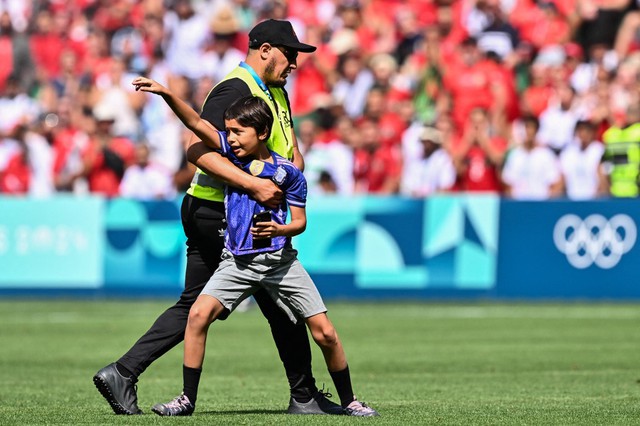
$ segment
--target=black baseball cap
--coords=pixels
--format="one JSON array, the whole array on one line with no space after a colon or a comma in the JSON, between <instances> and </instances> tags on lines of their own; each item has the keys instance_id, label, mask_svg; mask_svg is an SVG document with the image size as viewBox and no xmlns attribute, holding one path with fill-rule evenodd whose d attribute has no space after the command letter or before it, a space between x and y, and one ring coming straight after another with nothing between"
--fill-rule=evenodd
<instances>
[{"instance_id":1,"label":"black baseball cap","mask_svg":"<svg viewBox=\"0 0 640 426\"><path fill-rule=\"evenodd\" d=\"M291 23L285 20L268 19L259 23L249 32L249 47L255 49L259 47L264 43L268 43L275 46L283 46L301 52L310 53L315 51L317 47L306 44L299 41Z\"/></svg>"}]
</instances>

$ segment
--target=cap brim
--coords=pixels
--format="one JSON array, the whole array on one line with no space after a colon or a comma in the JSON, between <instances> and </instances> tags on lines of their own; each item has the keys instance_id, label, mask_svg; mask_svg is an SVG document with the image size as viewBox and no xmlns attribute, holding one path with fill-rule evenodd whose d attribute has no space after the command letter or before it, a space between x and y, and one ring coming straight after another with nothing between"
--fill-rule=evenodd
<instances>
[{"instance_id":1,"label":"cap brim","mask_svg":"<svg viewBox=\"0 0 640 426\"><path fill-rule=\"evenodd\" d=\"M315 52L317 48L314 46L297 42L299 43L292 43L280 44L283 46L300 52L309 53Z\"/></svg>"}]
</instances>

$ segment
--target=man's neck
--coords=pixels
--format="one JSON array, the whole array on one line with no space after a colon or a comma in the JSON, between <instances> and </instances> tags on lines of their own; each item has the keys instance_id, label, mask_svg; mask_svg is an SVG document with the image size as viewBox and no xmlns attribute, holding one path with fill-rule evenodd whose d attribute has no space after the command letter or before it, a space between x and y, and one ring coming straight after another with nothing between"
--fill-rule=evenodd
<instances>
[{"instance_id":1,"label":"man's neck","mask_svg":"<svg viewBox=\"0 0 640 426\"><path fill-rule=\"evenodd\" d=\"M253 69L259 78L264 82L264 70L262 64L262 63L259 59L258 53L254 53L248 55L244 62Z\"/></svg>"}]
</instances>

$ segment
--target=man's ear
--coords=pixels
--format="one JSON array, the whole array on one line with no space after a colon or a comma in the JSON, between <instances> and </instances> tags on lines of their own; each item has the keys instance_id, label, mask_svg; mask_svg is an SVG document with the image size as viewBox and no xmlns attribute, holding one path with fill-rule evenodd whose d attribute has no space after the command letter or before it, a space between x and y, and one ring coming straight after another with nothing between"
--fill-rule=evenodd
<instances>
[{"instance_id":1,"label":"man's ear","mask_svg":"<svg viewBox=\"0 0 640 426\"><path fill-rule=\"evenodd\" d=\"M272 46L267 43L263 43L259 48L260 56L264 59L266 59L268 56L272 47Z\"/></svg>"}]
</instances>

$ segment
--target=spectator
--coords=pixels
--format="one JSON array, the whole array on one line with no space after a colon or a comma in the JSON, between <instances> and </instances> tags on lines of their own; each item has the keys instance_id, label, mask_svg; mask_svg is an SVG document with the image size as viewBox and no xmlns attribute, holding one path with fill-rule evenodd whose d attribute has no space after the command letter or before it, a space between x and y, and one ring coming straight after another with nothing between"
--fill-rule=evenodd
<instances>
[{"instance_id":1,"label":"spectator","mask_svg":"<svg viewBox=\"0 0 640 426\"><path fill-rule=\"evenodd\" d=\"M315 122L310 119L304 119L296 128L296 133L298 137L298 141L304 148L305 168L304 173L307 181L310 194L321 193L326 193L330 180L335 189L331 191L346 195L351 193L353 184L351 176L352 172L353 154L350 148L338 139L334 139L326 141L320 140L320 132ZM343 128L342 132L354 131L350 120L346 119L342 126L348 126L348 130Z\"/></svg>"},{"instance_id":2,"label":"spectator","mask_svg":"<svg viewBox=\"0 0 640 426\"><path fill-rule=\"evenodd\" d=\"M124 175L120 184L120 195L124 197L141 200L152 200L165 199L169 200L175 198L176 192L173 182L173 177L169 170L158 164L150 162L150 146L144 143L141 143L135 146L135 163L126 168Z\"/></svg>"},{"instance_id":3,"label":"spectator","mask_svg":"<svg viewBox=\"0 0 640 426\"><path fill-rule=\"evenodd\" d=\"M288 84L287 89L290 94L291 105L297 116L303 116L310 113L325 99L330 98L331 88L338 78L335 70L338 59L336 53L330 48L329 43L323 44L323 35L318 27L312 26L307 28L306 40L313 45L318 45L317 51L312 55L304 55L298 59L296 72L288 78L294 77L295 85ZM351 49L347 45L347 50Z\"/></svg>"},{"instance_id":4,"label":"spectator","mask_svg":"<svg viewBox=\"0 0 640 426\"><path fill-rule=\"evenodd\" d=\"M95 108L93 112L95 123L95 128L83 155L85 165L83 175L87 178L90 192L112 197L119 195L119 186L127 166L134 162L134 144L126 138L114 136L111 129L115 121L115 114L103 105Z\"/></svg>"},{"instance_id":5,"label":"spectator","mask_svg":"<svg viewBox=\"0 0 640 426\"><path fill-rule=\"evenodd\" d=\"M123 58L118 57L114 57L110 65L109 72L98 76L96 79L92 94L93 104L99 108L109 109L113 115L115 120L111 130L115 136L121 136L136 141L140 136L140 126L138 114L145 102L145 95L134 90L130 83L135 76L127 71L126 64Z\"/></svg>"},{"instance_id":6,"label":"spectator","mask_svg":"<svg viewBox=\"0 0 640 426\"><path fill-rule=\"evenodd\" d=\"M442 98L443 74L441 70L442 64L446 62L443 51L445 44L441 37L437 26L429 26L424 31L424 36L414 52L406 60L401 72L413 87L413 98L417 120L423 122L432 122L437 114L437 103Z\"/></svg>"},{"instance_id":7,"label":"spectator","mask_svg":"<svg viewBox=\"0 0 640 426\"><path fill-rule=\"evenodd\" d=\"M221 7L214 16L210 23L210 31L212 39L201 60L202 65L207 76L213 80L211 87L223 79L230 71L236 67L239 62L245 60L245 54L233 46L234 42L239 30L239 24L230 7Z\"/></svg>"},{"instance_id":8,"label":"spectator","mask_svg":"<svg viewBox=\"0 0 640 426\"><path fill-rule=\"evenodd\" d=\"M640 175L640 107L637 103L628 107L626 114L621 117L621 123L614 123L603 135L603 140L605 144L605 170L609 176L611 195L615 197L637 197L640 193L638 179Z\"/></svg>"},{"instance_id":9,"label":"spectator","mask_svg":"<svg viewBox=\"0 0 640 426\"><path fill-rule=\"evenodd\" d=\"M520 110L523 115L531 115L538 117L548 106L549 99L552 95L552 91L550 74L550 66L540 61L536 58L530 69L531 82L521 95Z\"/></svg>"},{"instance_id":10,"label":"spectator","mask_svg":"<svg viewBox=\"0 0 640 426\"><path fill-rule=\"evenodd\" d=\"M480 50L486 53L494 52L501 60L512 54L520 42L520 38L518 30L511 25L497 2L487 2L485 12L487 21L478 32L473 34L477 39ZM476 6L483 2L479 1Z\"/></svg>"},{"instance_id":11,"label":"spectator","mask_svg":"<svg viewBox=\"0 0 640 426\"><path fill-rule=\"evenodd\" d=\"M354 168L355 192L362 193L393 194L399 192L402 167L401 153L398 144L382 144L381 136L378 130L377 122L369 118L364 118L358 126L360 135L359 145L354 152Z\"/></svg>"},{"instance_id":12,"label":"spectator","mask_svg":"<svg viewBox=\"0 0 640 426\"><path fill-rule=\"evenodd\" d=\"M565 184L567 198L574 200L587 200L608 194L608 187L607 180L602 163L604 151L604 145L595 139L595 125L588 121L581 120L576 123L575 128L577 143L568 145L560 152L560 166Z\"/></svg>"},{"instance_id":13,"label":"spectator","mask_svg":"<svg viewBox=\"0 0 640 426\"><path fill-rule=\"evenodd\" d=\"M556 4L553 0L545 0L536 2L521 2L530 5L521 11L522 15L522 19L515 19L517 29L519 29L523 39L529 42L534 46L539 49L549 46L562 44L569 41L570 31L570 25L566 18L560 13Z\"/></svg>"},{"instance_id":14,"label":"spectator","mask_svg":"<svg viewBox=\"0 0 640 426\"><path fill-rule=\"evenodd\" d=\"M562 178L557 158L553 151L547 147L539 144L537 140L537 134L539 127L538 119L532 116L523 117L524 133L524 139L522 143L513 147L507 154L502 173L502 177L505 187L505 194L509 197L520 200L543 200L559 196L562 192Z\"/></svg>"},{"instance_id":15,"label":"spectator","mask_svg":"<svg viewBox=\"0 0 640 426\"><path fill-rule=\"evenodd\" d=\"M40 114L41 110L37 102L27 94L24 88L20 84L19 76L12 75L7 78L0 100L0 135L11 133L18 126L28 122L34 121Z\"/></svg>"},{"instance_id":16,"label":"spectator","mask_svg":"<svg viewBox=\"0 0 640 426\"><path fill-rule=\"evenodd\" d=\"M83 194L88 192L88 184L84 176L84 166L82 155L88 148L89 136L86 131L86 121L90 119L84 115L78 106L74 104L71 98L65 97L60 100L57 115L50 117L55 120L51 123L53 157L54 155L53 174L54 184L57 191L62 192L72 192L76 194Z\"/></svg>"},{"instance_id":17,"label":"spectator","mask_svg":"<svg viewBox=\"0 0 640 426\"><path fill-rule=\"evenodd\" d=\"M487 112L477 107L471 113L464 128L464 132L460 141L460 146L455 149L454 156L454 161L459 182L459 189L466 191L487 191L500 193L502 189L499 175L503 163L506 146L506 141L493 133Z\"/></svg>"},{"instance_id":18,"label":"spectator","mask_svg":"<svg viewBox=\"0 0 640 426\"><path fill-rule=\"evenodd\" d=\"M472 38L466 38L459 47L460 58L457 63L449 64L445 69L444 86L450 95L451 101L452 115L457 126L462 127L471 110L479 106L491 112L493 122L493 115L504 115L504 99L499 93L501 86L492 78L491 67L483 60L481 52L478 48L476 40Z\"/></svg>"},{"instance_id":19,"label":"spectator","mask_svg":"<svg viewBox=\"0 0 640 426\"><path fill-rule=\"evenodd\" d=\"M333 88L332 93L333 98L344 105L345 111L349 117L356 119L363 113L368 92L372 88L374 81L373 75L370 70L366 68L361 54L357 51L351 51L339 57L338 62L338 71L340 76Z\"/></svg>"},{"instance_id":20,"label":"spectator","mask_svg":"<svg viewBox=\"0 0 640 426\"><path fill-rule=\"evenodd\" d=\"M60 69L57 75L48 82L54 91L57 100L63 97L74 97L78 95L81 87L89 87L91 84L91 77L87 74L80 74L77 69L78 65L77 54L71 49L64 49L58 58L60 62Z\"/></svg>"},{"instance_id":21,"label":"spectator","mask_svg":"<svg viewBox=\"0 0 640 426\"><path fill-rule=\"evenodd\" d=\"M176 0L171 11L165 16L165 28L169 41L166 50L166 58L170 69L174 74L183 75L193 81L202 77L205 71L202 66L201 61L209 34L209 26L206 17L201 14L196 14L190 0Z\"/></svg>"},{"instance_id":22,"label":"spectator","mask_svg":"<svg viewBox=\"0 0 640 426\"><path fill-rule=\"evenodd\" d=\"M27 124L21 124L14 130L13 134L19 148L9 159L6 167L0 175L0 192L18 195L29 195L33 197L42 197L51 195L53 191L52 172L52 155L50 146L44 138L39 134L30 130Z\"/></svg>"},{"instance_id":23,"label":"spectator","mask_svg":"<svg viewBox=\"0 0 640 426\"><path fill-rule=\"evenodd\" d=\"M113 35L110 46L111 55L121 60L124 64L124 68L131 73L139 74L145 72L148 67L149 57L145 51L144 41L143 36L139 29L130 26L126 26L117 30Z\"/></svg>"},{"instance_id":24,"label":"spectator","mask_svg":"<svg viewBox=\"0 0 640 426\"><path fill-rule=\"evenodd\" d=\"M177 172L183 160L184 149L181 143L181 135L184 130L184 126L161 98L145 93L146 99L140 118L143 130L143 139L150 145L151 161L164 167L172 173ZM158 65L148 74L153 78L164 84L183 99L187 100L192 98L191 88L186 77L173 75L165 67ZM192 103L201 106L203 101L197 102ZM205 96L212 86L207 86Z\"/></svg>"},{"instance_id":25,"label":"spectator","mask_svg":"<svg viewBox=\"0 0 640 426\"><path fill-rule=\"evenodd\" d=\"M14 29L11 16L6 10L0 13L0 92L4 91L8 80L12 76L16 79L16 83L23 92L27 92L32 89L35 79L34 67L29 44L29 40L21 33L16 32Z\"/></svg>"},{"instance_id":26,"label":"spectator","mask_svg":"<svg viewBox=\"0 0 640 426\"><path fill-rule=\"evenodd\" d=\"M587 92L598 79L601 73L609 73L616 69L617 64L617 60L608 52L606 44L602 43L594 43L589 46L587 52L588 56L586 62L579 64L571 75L570 80L572 87L574 87L578 93L582 94Z\"/></svg>"},{"instance_id":27,"label":"spectator","mask_svg":"<svg viewBox=\"0 0 640 426\"><path fill-rule=\"evenodd\" d=\"M452 188L456 180L456 174L452 159L449 154L442 146L442 136L440 131L432 127L425 126L421 131L420 138L423 148L422 160L414 166L416 166L412 173L404 175L410 179L402 183L403 192L407 195L417 197L425 197L440 192L446 191Z\"/></svg>"},{"instance_id":28,"label":"spectator","mask_svg":"<svg viewBox=\"0 0 640 426\"><path fill-rule=\"evenodd\" d=\"M555 89L555 97L547 108L542 113L539 118L540 124L540 129L538 133L538 138L539 142L547 146L557 153L558 153L574 140L576 123L586 115L576 98L575 90L567 83L561 83Z\"/></svg>"},{"instance_id":29,"label":"spectator","mask_svg":"<svg viewBox=\"0 0 640 426\"><path fill-rule=\"evenodd\" d=\"M58 76L61 69L61 61L60 59L65 48L64 36L56 31L52 14L49 9L42 9L37 14L35 18L33 31L29 39L31 52L34 64L37 66L43 80L47 81Z\"/></svg>"}]
</instances>

